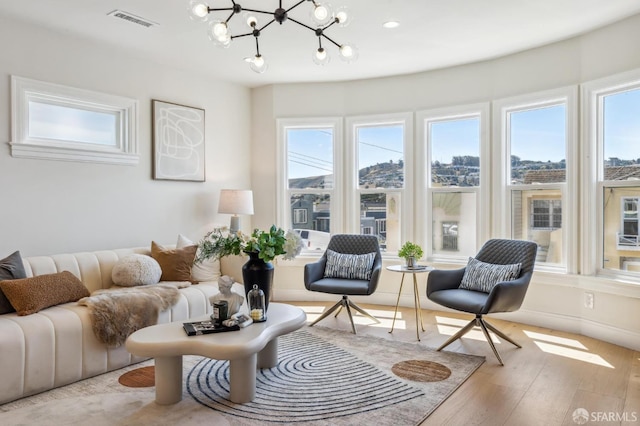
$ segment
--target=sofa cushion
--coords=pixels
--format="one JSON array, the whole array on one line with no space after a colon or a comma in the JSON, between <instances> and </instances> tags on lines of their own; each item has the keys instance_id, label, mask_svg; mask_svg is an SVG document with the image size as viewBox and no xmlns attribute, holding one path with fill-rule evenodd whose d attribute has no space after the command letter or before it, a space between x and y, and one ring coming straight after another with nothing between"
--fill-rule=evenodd
<instances>
[{"instance_id":1,"label":"sofa cushion","mask_svg":"<svg viewBox=\"0 0 640 426\"><path fill-rule=\"evenodd\" d=\"M340 253L327 249L327 260L324 273L324 278L338 278L351 279L370 280L373 266L376 254L375 252L358 255L354 254L346 254Z\"/></svg>"},{"instance_id":2,"label":"sofa cushion","mask_svg":"<svg viewBox=\"0 0 640 426\"><path fill-rule=\"evenodd\" d=\"M16 251L0 261L0 281L7 280L26 278L26 274L21 256L19 251ZM14 312L15 310L0 288L0 315L7 313Z\"/></svg>"},{"instance_id":3,"label":"sofa cushion","mask_svg":"<svg viewBox=\"0 0 640 426\"><path fill-rule=\"evenodd\" d=\"M220 260L214 257L192 265L191 275L191 279L194 283L216 281L221 277L221 267ZM179 233L176 248L179 249L197 244ZM197 258L197 251L196 256Z\"/></svg>"},{"instance_id":4,"label":"sofa cushion","mask_svg":"<svg viewBox=\"0 0 640 426\"><path fill-rule=\"evenodd\" d=\"M504 265L486 263L470 257L462 279L459 288L489 293L498 282L509 281L516 279L520 275L521 263Z\"/></svg>"},{"instance_id":5,"label":"sofa cushion","mask_svg":"<svg viewBox=\"0 0 640 426\"><path fill-rule=\"evenodd\" d=\"M0 287L5 294L7 298L20 316L32 314L46 308L64 303L77 301L83 297L89 296L89 291L75 275L68 271L64 271L58 273L41 275L29 278L0 281Z\"/></svg>"},{"instance_id":6,"label":"sofa cushion","mask_svg":"<svg viewBox=\"0 0 640 426\"><path fill-rule=\"evenodd\" d=\"M191 271L197 249L196 245L186 247L179 249L168 249L152 240L151 249L151 255L159 264L162 270L161 281L191 281Z\"/></svg>"},{"instance_id":7,"label":"sofa cushion","mask_svg":"<svg viewBox=\"0 0 640 426\"><path fill-rule=\"evenodd\" d=\"M149 256L140 254L130 254L117 261L112 271L112 280L115 285L126 287L155 284L159 282L162 274L161 268L158 262L153 258Z\"/></svg>"}]
</instances>

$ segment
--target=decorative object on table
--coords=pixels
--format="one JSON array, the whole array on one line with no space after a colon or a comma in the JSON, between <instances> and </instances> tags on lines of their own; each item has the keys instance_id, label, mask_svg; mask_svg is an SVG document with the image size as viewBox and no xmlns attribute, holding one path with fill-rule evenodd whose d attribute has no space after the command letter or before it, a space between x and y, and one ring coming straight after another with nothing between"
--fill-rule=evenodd
<instances>
[{"instance_id":1,"label":"decorative object on table","mask_svg":"<svg viewBox=\"0 0 640 426\"><path fill-rule=\"evenodd\" d=\"M265 295L263 291L259 288L257 284L253 284L252 289L248 294L248 301L249 311L251 318L254 322L261 322L266 321L266 314Z\"/></svg>"},{"instance_id":2,"label":"decorative object on table","mask_svg":"<svg viewBox=\"0 0 640 426\"><path fill-rule=\"evenodd\" d=\"M230 233L226 227L217 228L206 234L199 244L199 250L195 262L199 262L212 257L220 258L224 256L247 254L249 259L242 269L244 286L247 295L255 283L265 294L265 313L268 306L273 278L273 266L271 262L278 256L282 256L286 260L292 259L300 253L303 245L302 240L298 234L291 230L286 232L282 229L272 225L268 231L255 229L250 236L240 232Z\"/></svg>"},{"instance_id":3,"label":"decorative object on table","mask_svg":"<svg viewBox=\"0 0 640 426\"><path fill-rule=\"evenodd\" d=\"M229 233L236 234L240 229L240 218L238 215L254 215L253 199L252 190L242 190L222 189L220 192L220 196L218 209L218 213L227 214L231 214Z\"/></svg>"},{"instance_id":4,"label":"decorative object on table","mask_svg":"<svg viewBox=\"0 0 640 426\"><path fill-rule=\"evenodd\" d=\"M276 22L281 25L286 22L293 22L312 31L318 39L318 47L313 51L312 60L318 65L324 65L330 62L330 57L322 44L323 39L338 47L339 57L346 62L357 60L358 52L353 44L340 44L323 33L334 25L341 27L347 26L351 20L349 10L344 6L340 7L334 12L330 4L315 0L311 2L310 16L313 22L309 25L303 23L288 14L306 1L299 1L287 8L280 2L275 10L264 10L246 9L232 0L229 0L228 7L217 7L212 8L203 0L190 0L188 4L189 17L196 22L208 22L208 36L213 43L224 48L229 47L233 39L249 36L255 37L256 55L246 59L253 71L257 73L264 73L268 66L259 49L259 38L262 32ZM242 14L240 21L246 23L246 28L239 26L232 31L237 34L233 35L229 25L236 14ZM259 24L258 16L268 16L265 23ZM222 16L213 18L212 12L223 12ZM224 12L232 13L224 17Z\"/></svg>"},{"instance_id":5,"label":"decorative object on table","mask_svg":"<svg viewBox=\"0 0 640 426\"><path fill-rule=\"evenodd\" d=\"M228 304L226 300L217 301L212 303L213 312L210 317L215 327L221 327L223 322L229 318L227 314L228 310Z\"/></svg>"},{"instance_id":6,"label":"decorative object on table","mask_svg":"<svg viewBox=\"0 0 640 426\"><path fill-rule=\"evenodd\" d=\"M183 324L183 328L187 335L191 336L208 334L240 330L240 328L237 324L230 327L225 326L221 324L217 326L212 320L204 320L206 321L187 322Z\"/></svg>"},{"instance_id":7,"label":"decorative object on table","mask_svg":"<svg viewBox=\"0 0 640 426\"><path fill-rule=\"evenodd\" d=\"M205 109L196 108L152 99L152 122L153 156L153 178L157 180L172 180L205 182Z\"/></svg>"},{"instance_id":8,"label":"decorative object on table","mask_svg":"<svg viewBox=\"0 0 640 426\"><path fill-rule=\"evenodd\" d=\"M224 274L218 281L219 293L218 293L208 299L212 305L217 302L223 301L227 302L227 318L239 312L240 308L244 302L244 297L236 293L231 290L234 283L234 279Z\"/></svg>"},{"instance_id":9,"label":"decorative object on table","mask_svg":"<svg viewBox=\"0 0 640 426\"><path fill-rule=\"evenodd\" d=\"M423 249L418 245L411 242L406 242L401 248L398 253L398 256L405 259L406 265L409 268L413 268L417 266L416 261L420 259L423 255Z\"/></svg>"}]
</instances>

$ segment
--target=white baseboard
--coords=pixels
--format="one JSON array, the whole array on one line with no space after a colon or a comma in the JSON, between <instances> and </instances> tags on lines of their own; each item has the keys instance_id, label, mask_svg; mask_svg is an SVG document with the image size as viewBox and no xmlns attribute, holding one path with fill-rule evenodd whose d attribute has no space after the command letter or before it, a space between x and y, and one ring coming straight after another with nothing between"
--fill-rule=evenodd
<instances>
[{"instance_id":1,"label":"white baseboard","mask_svg":"<svg viewBox=\"0 0 640 426\"><path fill-rule=\"evenodd\" d=\"M503 320L574 333L594 338L640 352L640 333L600 323L590 320L564 315L522 309L515 312L500 314L493 314L489 316ZM340 299L339 295L326 294L304 290L287 289L286 291L274 291L274 301L284 302L291 301L336 302ZM355 303L372 304L387 306L390 300L397 301L397 294L393 295L389 293L377 292L369 296L351 296ZM430 302L424 295L421 299L421 307L425 309L448 312L456 312ZM400 300L400 306L409 307L414 307L414 300L412 294L402 294Z\"/></svg>"}]
</instances>

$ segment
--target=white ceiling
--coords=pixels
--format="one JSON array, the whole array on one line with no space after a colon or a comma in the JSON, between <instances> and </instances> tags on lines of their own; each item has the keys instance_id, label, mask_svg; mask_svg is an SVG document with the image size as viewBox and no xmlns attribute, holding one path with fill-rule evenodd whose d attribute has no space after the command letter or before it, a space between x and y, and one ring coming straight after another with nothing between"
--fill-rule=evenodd
<instances>
[{"instance_id":1,"label":"white ceiling","mask_svg":"<svg viewBox=\"0 0 640 426\"><path fill-rule=\"evenodd\" d=\"M640 1L636 0L330 0L334 7L348 6L355 20L346 28L332 27L325 33L339 43L353 43L359 48L359 60L348 64L339 60L335 46L325 43L333 60L322 68L312 62L311 56L318 43L313 32L289 21L280 26L276 22L264 30L260 38L260 49L270 68L263 74L255 74L242 59L255 54L253 37L236 38L228 49L221 49L208 40L206 24L191 21L187 14L187 0L1 0L0 15L110 44L132 51L135 55L180 68L200 71L207 75L251 87L277 83L349 80L412 73L493 58L565 39L640 13ZM106 15L116 8L160 24L149 29ZM275 10L278 0L236 0L245 8ZM290 13L293 18L311 26L308 12L311 4L305 2ZM209 7L228 7L232 0L209 0ZM381 26L386 20L396 20L402 25L389 31ZM288 9L299 0L282 0L283 6ZM245 32L243 27L231 25L233 33ZM223 19L229 12L218 12L214 15ZM241 19L235 17L232 23L240 24Z\"/></svg>"}]
</instances>

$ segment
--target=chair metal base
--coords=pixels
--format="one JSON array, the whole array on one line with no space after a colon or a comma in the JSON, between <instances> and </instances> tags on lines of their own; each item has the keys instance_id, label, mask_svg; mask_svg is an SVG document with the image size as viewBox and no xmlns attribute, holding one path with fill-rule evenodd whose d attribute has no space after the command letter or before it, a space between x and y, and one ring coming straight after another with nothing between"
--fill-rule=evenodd
<instances>
[{"instance_id":1,"label":"chair metal base","mask_svg":"<svg viewBox=\"0 0 640 426\"><path fill-rule=\"evenodd\" d=\"M479 326L483 332L496 357L501 365L505 365L504 364L489 334L489 330L493 332L498 336L519 348L521 348L521 346L502 332L484 320L481 315L476 315L476 317L438 348L437 351L441 350L456 340L460 338L473 328L475 326Z\"/></svg>"},{"instance_id":2,"label":"chair metal base","mask_svg":"<svg viewBox=\"0 0 640 426\"><path fill-rule=\"evenodd\" d=\"M313 322L309 325L312 326L328 316L335 311L338 310L335 315L336 318L344 306L348 314L349 318L352 328L353 333L357 334L355 326L353 321L351 309L352 308L361 314L371 319L377 323L381 322L363 309L350 300L347 295L343 295L341 300L334 305Z\"/></svg>"}]
</instances>

